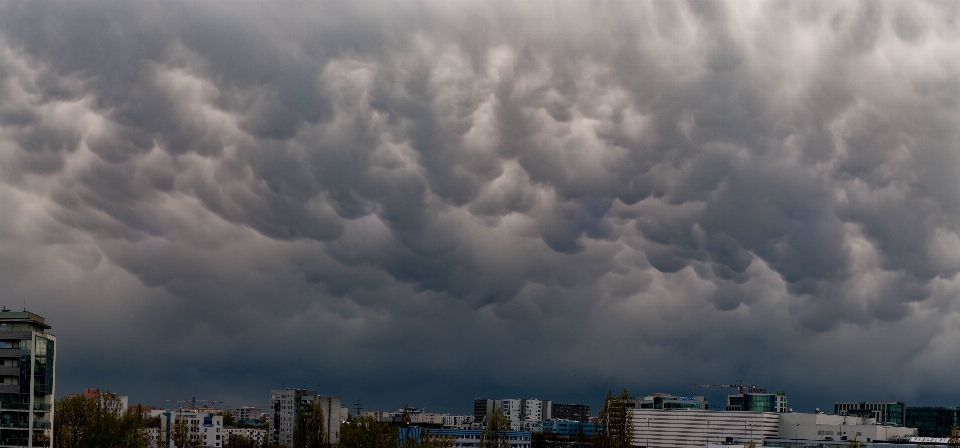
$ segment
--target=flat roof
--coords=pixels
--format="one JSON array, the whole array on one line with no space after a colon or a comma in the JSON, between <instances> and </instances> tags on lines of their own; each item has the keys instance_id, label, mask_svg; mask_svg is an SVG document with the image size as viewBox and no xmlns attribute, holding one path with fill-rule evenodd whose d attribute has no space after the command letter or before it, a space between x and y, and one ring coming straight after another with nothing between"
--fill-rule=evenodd
<instances>
[{"instance_id":1,"label":"flat roof","mask_svg":"<svg viewBox=\"0 0 960 448\"><path fill-rule=\"evenodd\" d=\"M37 324L45 329L50 329L51 327L45 324L45 320L43 317L28 311L16 312L4 309L0 311L0 321L13 322L25 322Z\"/></svg>"}]
</instances>

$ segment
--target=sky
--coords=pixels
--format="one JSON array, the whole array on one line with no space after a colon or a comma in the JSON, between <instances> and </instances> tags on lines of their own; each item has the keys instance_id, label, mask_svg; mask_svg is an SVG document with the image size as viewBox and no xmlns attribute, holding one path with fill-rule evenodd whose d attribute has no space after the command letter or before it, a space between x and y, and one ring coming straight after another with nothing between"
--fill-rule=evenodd
<instances>
[{"instance_id":1,"label":"sky","mask_svg":"<svg viewBox=\"0 0 960 448\"><path fill-rule=\"evenodd\" d=\"M42 314L58 338L56 395L98 388L129 395L132 402L165 406L189 396L237 405L266 405L270 388L305 387L367 409L393 410L405 404L438 412L471 413L474 397L530 397L599 406L607 390L721 397L725 390L690 387L689 383L745 383L786 393L795 411L830 410L837 400L897 400L912 405L960 406L960 57L960 3L904 1L519 2L515 1L203 2L4 2L0 7L0 304Z\"/></svg>"}]
</instances>

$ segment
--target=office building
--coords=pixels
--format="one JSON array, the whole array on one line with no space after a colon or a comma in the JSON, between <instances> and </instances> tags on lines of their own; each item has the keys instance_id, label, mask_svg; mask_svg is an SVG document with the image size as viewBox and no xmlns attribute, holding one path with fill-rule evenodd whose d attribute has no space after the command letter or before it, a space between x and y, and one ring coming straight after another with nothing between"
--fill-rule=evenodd
<instances>
[{"instance_id":1,"label":"office building","mask_svg":"<svg viewBox=\"0 0 960 448\"><path fill-rule=\"evenodd\" d=\"M56 355L56 337L46 331L51 327L45 323L44 318L29 311L15 312L3 308L0 312L0 447L53 447L53 421Z\"/></svg>"},{"instance_id":2,"label":"office building","mask_svg":"<svg viewBox=\"0 0 960 448\"><path fill-rule=\"evenodd\" d=\"M734 395L728 395L726 411L776 412L783 413L788 411L786 395L781 392L777 392L773 394L766 393L766 389L761 389L751 388L746 392Z\"/></svg>"},{"instance_id":3,"label":"office building","mask_svg":"<svg viewBox=\"0 0 960 448\"><path fill-rule=\"evenodd\" d=\"M907 407L905 414L905 426L917 429L917 436L929 438L942 438L950 436L950 430L955 427L960 427L960 408L954 407Z\"/></svg>"},{"instance_id":4,"label":"office building","mask_svg":"<svg viewBox=\"0 0 960 448\"><path fill-rule=\"evenodd\" d=\"M834 414L858 416L875 419L877 423L898 426L905 426L905 421L906 405L901 402L835 402Z\"/></svg>"},{"instance_id":5,"label":"office building","mask_svg":"<svg viewBox=\"0 0 960 448\"><path fill-rule=\"evenodd\" d=\"M814 414L806 413L782 413L779 419L779 439L797 439L831 441L846 441L856 439L862 442L871 442L897 440L903 440L916 436L916 429L899 426L878 424L872 417L865 417L849 415L837 415L818 413Z\"/></svg>"},{"instance_id":6,"label":"office building","mask_svg":"<svg viewBox=\"0 0 960 448\"><path fill-rule=\"evenodd\" d=\"M551 415L543 417L546 419L560 419L584 422L589 420L590 414L590 406L581 404L561 404L553 403L551 407Z\"/></svg>"},{"instance_id":7,"label":"office building","mask_svg":"<svg viewBox=\"0 0 960 448\"><path fill-rule=\"evenodd\" d=\"M708 403L703 396L689 397L680 397L665 393L656 393L650 396L646 396L637 400L636 407L643 409L691 409L704 410L708 409Z\"/></svg>"},{"instance_id":8,"label":"office building","mask_svg":"<svg viewBox=\"0 0 960 448\"><path fill-rule=\"evenodd\" d=\"M760 446L760 441L766 438L775 438L778 434L780 413L770 412L692 410L686 409L666 410L634 408L627 410L633 412L633 447L670 448L701 448L710 443L721 443L729 439L752 440Z\"/></svg>"},{"instance_id":9,"label":"office building","mask_svg":"<svg viewBox=\"0 0 960 448\"><path fill-rule=\"evenodd\" d=\"M478 398L474 400L474 423L486 424L490 419L493 414L493 410L500 407L500 400L490 399L482 399Z\"/></svg>"}]
</instances>

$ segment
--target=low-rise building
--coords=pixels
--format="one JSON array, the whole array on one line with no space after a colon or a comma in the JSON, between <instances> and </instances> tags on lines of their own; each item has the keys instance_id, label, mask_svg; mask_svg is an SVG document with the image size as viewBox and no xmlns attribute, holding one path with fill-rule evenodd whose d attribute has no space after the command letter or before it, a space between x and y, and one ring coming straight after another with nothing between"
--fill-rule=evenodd
<instances>
[{"instance_id":1,"label":"low-rise building","mask_svg":"<svg viewBox=\"0 0 960 448\"><path fill-rule=\"evenodd\" d=\"M545 416L545 419L553 419L574 420L582 422L588 421L590 414L590 406L582 404L563 404L553 403L551 407L551 416Z\"/></svg>"},{"instance_id":2,"label":"low-rise building","mask_svg":"<svg viewBox=\"0 0 960 448\"><path fill-rule=\"evenodd\" d=\"M862 442L869 442L899 440L904 440L916 436L916 429L898 426L879 424L872 418L844 415L797 413L785 413L780 415L778 434L780 439L798 439L828 441L846 441L856 439Z\"/></svg>"},{"instance_id":3,"label":"low-rise building","mask_svg":"<svg viewBox=\"0 0 960 448\"><path fill-rule=\"evenodd\" d=\"M633 414L633 435L632 446L637 447L666 448L701 448L712 442L717 443L736 438L758 442L766 438L778 437L780 413L770 412L725 411L681 409L677 410L639 409L630 409Z\"/></svg>"},{"instance_id":4,"label":"low-rise building","mask_svg":"<svg viewBox=\"0 0 960 448\"><path fill-rule=\"evenodd\" d=\"M704 396L686 397L676 396L666 393L656 393L652 395L637 399L635 407L643 409L693 409L704 410L708 409L708 403Z\"/></svg>"},{"instance_id":5,"label":"low-rise building","mask_svg":"<svg viewBox=\"0 0 960 448\"><path fill-rule=\"evenodd\" d=\"M223 430L224 434L225 443L231 446L231 442L241 437L250 440L255 446L262 447L266 445L267 433L265 429L255 428L226 428Z\"/></svg>"},{"instance_id":6,"label":"low-rise building","mask_svg":"<svg viewBox=\"0 0 960 448\"><path fill-rule=\"evenodd\" d=\"M223 417L212 412L206 413L189 412L189 411L166 410L159 414L160 424L159 428L146 428L144 432L148 448L177 448L175 433L179 421L183 422L187 437L193 441L197 441L201 446L214 448L223 447Z\"/></svg>"},{"instance_id":7,"label":"low-rise building","mask_svg":"<svg viewBox=\"0 0 960 448\"><path fill-rule=\"evenodd\" d=\"M960 408L956 407L911 407L906 407L905 418L905 426L916 428L918 437L939 438L949 437L951 429L955 427L960 427Z\"/></svg>"},{"instance_id":8,"label":"low-rise building","mask_svg":"<svg viewBox=\"0 0 960 448\"><path fill-rule=\"evenodd\" d=\"M545 433L572 437L581 436L587 438L594 436L594 422L583 422L575 420L559 419L551 419L542 421L540 430Z\"/></svg>"},{"instance_id":9,"label":"low-rise building","mask_svg":"<svg viewBox=\"0 0 960 448\"><path fill-rule=\"evenodd\" d=\"M479 448L484 431L472 429L432 429L417 427L402 427L398 429L398 444L409 438L422 440L421 437L433 437L445 439L448 445L454 448ZM531 433L523 431L509 431L501 434L509 443L509 448L531 448Z\"/></svg>"},{"instance_id":10,"label":"low-rise building","mask_svg":"<svg viewBox=\"0 0 960 448\"><path fill-rule=\"evenodd\" d=\"M866 417L875 419L877 423L899 426L905 426L906 405L902 402L835 402L834 414L841 415L849 415Z\"/></svg>"}]
</instances>

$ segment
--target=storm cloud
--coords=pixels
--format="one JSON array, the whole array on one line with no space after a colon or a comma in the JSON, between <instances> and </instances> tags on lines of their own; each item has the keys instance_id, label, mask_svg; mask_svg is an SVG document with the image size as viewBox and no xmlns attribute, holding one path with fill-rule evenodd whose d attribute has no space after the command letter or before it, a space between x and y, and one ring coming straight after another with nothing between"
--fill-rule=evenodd
<instances>
[{"instance_id":1,"label":"storm cloud","mask_svg":"<svg viewBox=\"0 0 960 448\"><path fill-rule=\"evenodd\" d=\"M148 403L207 394L237 404L264 404L270 387L305 386L384 409L407 404L466 413L473 396L524 396L597 403L607 389L694 394L686 383L725 383L739 378L786 392L798 411L858 397L956 406L960 327L960 6L943 2L441 2L196 3L130 4L118 2L5 3L0 11L0 299L10 308L26 307L45 316L60 339L58 395L100 386Z\"/></svg>"}]
</instances>

